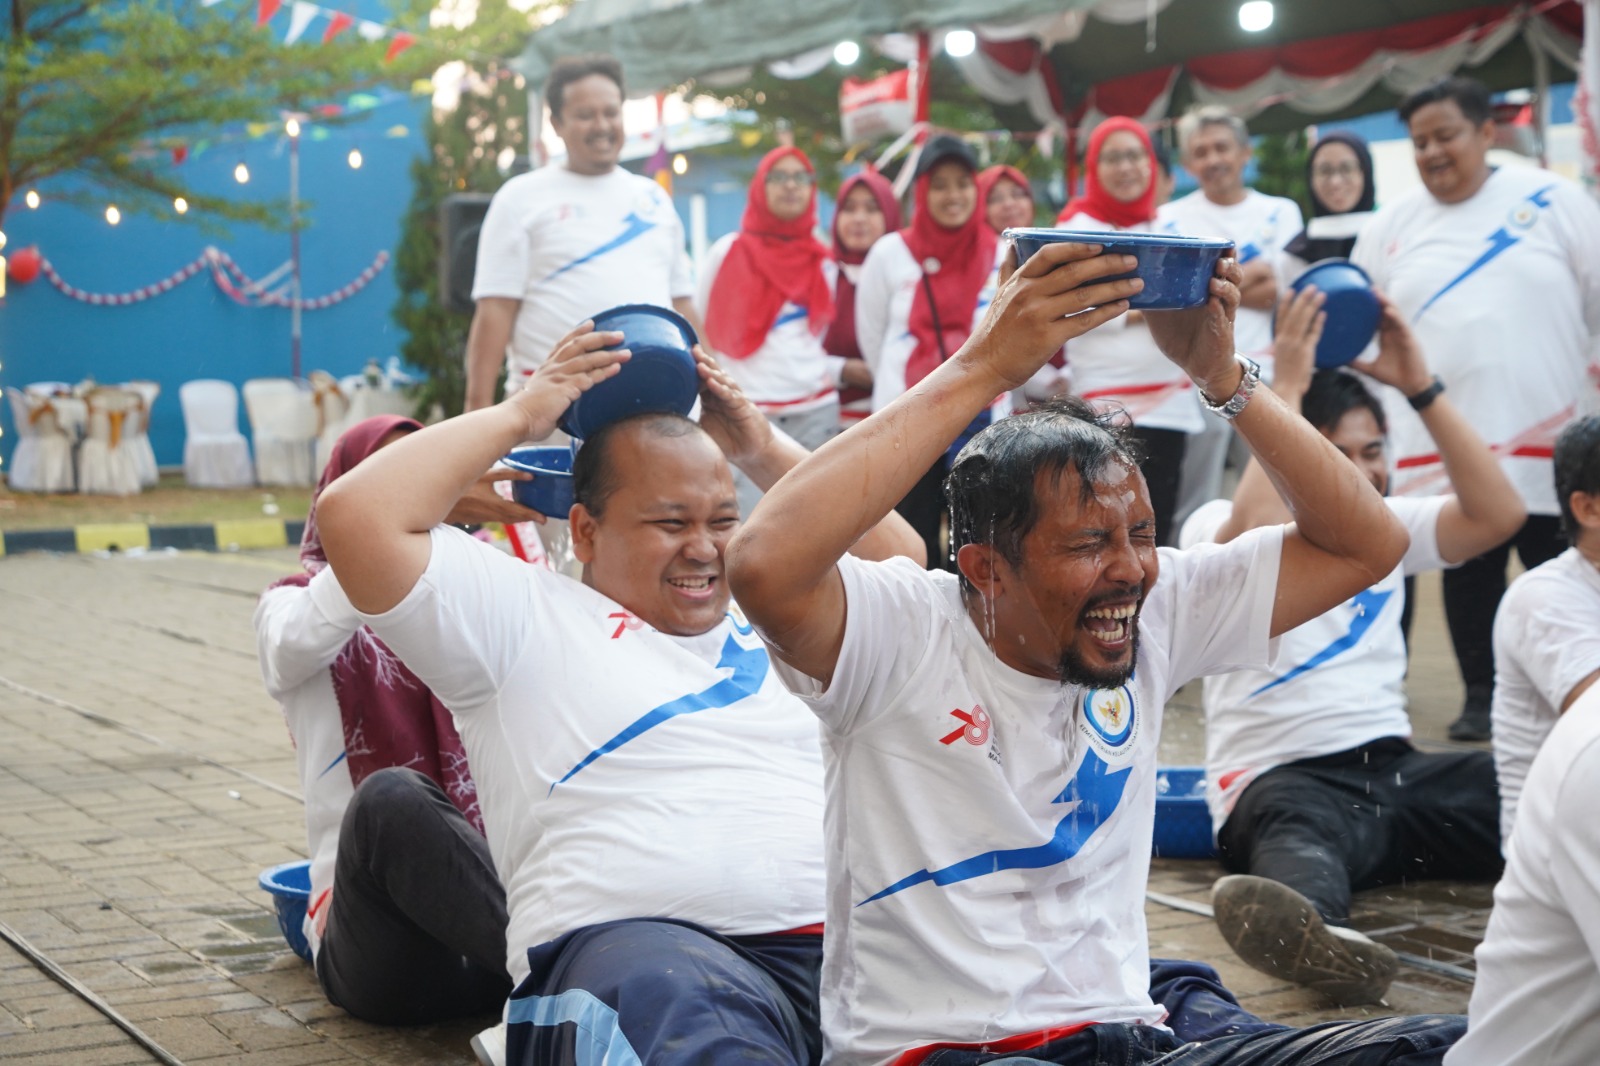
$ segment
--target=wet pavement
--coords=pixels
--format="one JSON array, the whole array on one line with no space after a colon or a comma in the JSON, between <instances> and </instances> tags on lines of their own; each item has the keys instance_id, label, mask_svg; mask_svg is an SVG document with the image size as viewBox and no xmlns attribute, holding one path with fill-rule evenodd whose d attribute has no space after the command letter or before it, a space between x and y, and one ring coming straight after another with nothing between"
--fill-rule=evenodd
<instances>
[{"instance_id":1,"label":"wet pavement","mask_svg":"<svg viewBox=\"0 0 1600 1066\"><path fill-rule=\"evenodd\" d=\"M298 567L292 550L227 554L160 552L113 556L21 555L0 563L0 822L0 1024L0 1059L26 1066L212 1062L270 1066L328 1063L473 1063L468 1037L492 1019L413 1029L384 1028L357 1022L325 1002L310 970L284 945L256 876L265 867L305 857L303 814L292 751L278 708L261 688L250 621L256 595L269 581ZM1471 952L1486 922L1491 886L1435 882L1362 894L1355 924L1411 958L1383 1007L1339 1010L1312 994L1253 971L1234 958L1203 911L1219 867L1208 861L1161 859L1153 863L1148 911L1152 954L1210 961L1251 1011L1292 1024L1382 1014L1464 1010L1470 990ZM1410 686L1418 743L1426 747L1461 748L1443 739L1462 697L1442 624L1437 580L1422 580ZM1204 737L1193 685L1169 707L1162 759L1169 764L1198 764ZM150 1051L92 1007L86 997L99 997L161 1050ZM80 988L71 992L40 968L50 965ZM20 939L42 963L14 945Z\"/></svg>"}]
</instances>

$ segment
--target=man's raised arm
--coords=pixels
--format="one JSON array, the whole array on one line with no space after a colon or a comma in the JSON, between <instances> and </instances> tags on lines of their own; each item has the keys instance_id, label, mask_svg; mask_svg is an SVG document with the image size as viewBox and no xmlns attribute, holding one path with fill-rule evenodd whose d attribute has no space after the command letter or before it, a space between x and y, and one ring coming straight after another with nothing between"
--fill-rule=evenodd
<instances>
[{"instance_id":1,"label":"man's raised arm","mask_svg":"<svg viewBox=\"0 0 1600 1066\"><path fill-rule=\"evenodd\" d=\"M1098 245L1055 244L1036 253L1004 283L983 323L954 356L885 409L823 446L769 490L730 545L726 556L732 594L777 654L795 668L824 683L830 682L844 634L845 595L835 564L865 533L882 521L958 435L999 394L1020 387L1061 345L1127 310L1126 300L1143 286L1137 279L1085 284L1135 267L1133 256L1102 256Z\"/></svg>"}]
</instances>

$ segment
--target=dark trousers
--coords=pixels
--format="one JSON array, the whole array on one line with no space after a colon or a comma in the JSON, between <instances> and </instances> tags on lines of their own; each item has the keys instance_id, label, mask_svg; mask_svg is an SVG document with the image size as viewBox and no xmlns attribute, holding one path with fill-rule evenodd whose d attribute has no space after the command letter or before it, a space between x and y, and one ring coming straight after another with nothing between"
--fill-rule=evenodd
<instances>
[{"instance_id":1,"label":"dark trousers","mask_svg":"<svg viewBox=\"0 0 1600 1066\"><path fill-rule=\"evenodd\" d=\"M948 508L943 486L948 470L946 458L942 455L894 508L922 538L926 549L928 569L954 570L941 536L941 525Z\"/></svg>"},{"instance_id":2,"label":"dark trousers","mask_svg":"<svg viewBox=\"0 0 1600 1066\"><path fill-rule=\"evenodd\" d=\"M499 1012L512 985L505 971L506 900L485 841L430 778L413 770L389 769L372 774L358 787L342 821L329 916L317 958L317 975L330 1002L367 1022L402 1025Z\"/></svg>"},{"instance_id":3,"label":"dark trousers","mask_svg":"<svg viewBox=\"0 0 1600 1066\"><path fill-rule=\"evenodd\" d=\"M937 1050L924 1059L925 1066L973 1066L994 1062L1067 1066L1435 1066L1466 1030L1466 1018L1454 1015L1421 1015L1354 1022L1333 1022L1302 1029L1280 1027L1225 1036L1201 1043L1185 1043L1179 1036L1144 1026L1120 1024L1094 1025L1075 1034L1026 1051L993 1053L958 1049Z\"/></svg>"},{"instance_id":4,"label":"dark trousers","mask_svg":"<svg viewBox=\"0 0 1600 1066\"><path fill-rule=\"evenodd\" d=\"M1178 530L1174 528L1180 478L1188 434L1181 431L1138 427L1134 427L1132 433L1143 456L1139 466L1146 482L1156 522L1158 545L1169 546L1176 544Z\"/></svg>"},{"instance_id":5,"label":"dark trousers","mask_svg":"<svg viewBox=\"0 0 1600 1066\"><path fill-rule=\"evenodd\" d=\"M1488 752L1421 753L1403 739L1387 738L1342 753L1299 761L1272 769L1248 785L1217 837L1221 862L1230 872L1254 874L1287 884L1308 898L1326 920L1337 923L1347 922L1352 892L1413 879L1493 880L1502 869L1498 830L1499 802L1492 757Z\"/></svg>"},{"instance_id":6,"label":"dark trousers","mask_svg":"<svg viewBox=\"0 0 1600 1066\"><path fill-rule=\"evenodd\" d=\"M1532 515L1509 541L1452 569L1443 571L1442 583L1445 614L1462 681L1467 688L1468 701L1478 698L1486 708L1494 681L1494 661L1492 641L1493 618L1507 586L1506 573L1511 549L1515 547L1521 564L1528 570L1553 558L1568 547L1557 516Z\"/></svg>"}]
</instances>

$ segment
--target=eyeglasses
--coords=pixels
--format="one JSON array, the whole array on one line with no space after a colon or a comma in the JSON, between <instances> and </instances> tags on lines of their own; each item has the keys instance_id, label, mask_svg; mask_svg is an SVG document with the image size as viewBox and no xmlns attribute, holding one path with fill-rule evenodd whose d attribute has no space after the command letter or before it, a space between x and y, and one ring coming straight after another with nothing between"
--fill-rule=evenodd
<instances>
[{"instance_id":1,"label":"eyeglasses","mask_svg":"<svg viewBox=\"0 0 1600 1066\"><path fill-rule=\"evenodd\" d=\"M1147 166L1150 158L1145 152L1130 150L1131 151L1102 153L1098 159L1101 164L1115 167L1125 164L1140 166Z\"/></svg>"},{"instance_id":2,"label":"eyeglasses","mask_svg":"<svg viewBox=\"0 0 1600 1066\"><path fill-rule=\"evenodd\" d=\"M813 184L814 178L811 173L804 171L793 171L789 172L777 171L771 171L766 175L765 184L770 186L777 185L785 185L806 188Z\"/></svg>"},{"instance_id":3,"label":"eyeglasses","mask_svg":"<svg viewBox=\"0 0 1600 1066\"><path fill-rule=\"evenodd\" d=\"M1342 163L1331 165L1314 165L1312 172L1313 178L1318 180L1341 179L1351 179L1361 175L1361 168L1356 163Z\"/></svg>"}]
</instances>

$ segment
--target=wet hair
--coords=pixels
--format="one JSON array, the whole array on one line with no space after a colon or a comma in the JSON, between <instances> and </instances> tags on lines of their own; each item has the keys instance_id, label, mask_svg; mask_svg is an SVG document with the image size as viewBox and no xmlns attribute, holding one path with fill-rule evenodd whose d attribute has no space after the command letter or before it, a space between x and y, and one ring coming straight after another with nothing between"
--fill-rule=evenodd
<instances>
[{"instance_id":1,"label":"wet hair","mask_svg":"<svg viewBox=\"0 0 1600 1066\"><path fill-rule=\"evenodd\" d=\"M1301 414L1312 426L1325 433L1332 433L1346 414L1359 408L1369 411L1373 416L1381 433L1388 435L1387 423L1382 404L1355 375L1341 369L1319 369L1314 374L1300 404Z\"/></svg>"},{"instance_id":2,"label":"wet hair","mask_svg":"<svg viewBox=\"0 0 1600 1066\"><path fill-rule=\"evenodd\" d=\"M1575 543L1583 530L1570 506L1571 493L1600 494L1600 415L1592 415L1570 422L1557 438L1553 451L1553 468L1556 493L1561 510L1562 527L1569 540Z\"/></svg>"},{"instance_id":3,"label":"wet hair","mask_svg":"<svg viewBox=\"0 0 1600 1066\"><path fill-rule=\"evenodd\" d=\"M635 415L606 425L582 444L575 457L573 466L574 500L595 517L600 517L609 498L619 487L621 474L612 460L613 442L618 436L635 428L649 438L670 439L703 432L698 424L683 416L666 412Z\"/></svg>"},{"instance_id":4,"label":"wet hair","mask_svg":"<svg viewBox=\"0 0 1600 1066\"><path fill-rule=\"evenodd\" d=\"M952 553L970 542L990 546L1013 567L1021 564L1023 540L1039 521L1041 513L1037 488L1041 474L1056 480L1071 470L1079 475L1080 500L1086 504L1093 498L1095 483L1114 462L1136 467L1140 459L1129 423L1121 410L1101 412L1077 397L1067 397L1042 404L1032 410L1000 420L974 437L956 457L944 484L950 508ZM963 592L973 593L973 586L961 575Z\"/></svg>"},{"instance_id":5,"label":"wet hair","mask_svg":"<svg viewBox=\"0 0 1600 1066\"><path fill-rule=\"evenodd\" d=\"M1231 131L1240 145L1248 147L1250 143L1248 129L1243 120L1221 105L1205 105L1191 109L1178 120L1177 129L1181 151L1187 152L1191 139L1203 129L1214 126L1225 126Z\"/></svg>"},{"instance_id":6,"label":"wet hair","mask_svg":"<svg viewBox=\"0 0 1600 1066\"><path fill-rule=\"evenodd\" d=\"M560 57L553 63L545 87L545 99L553 118L560 118L564 102L564 91L568 85L595 74L606 77L615 83L622 95L626 96L622 67L615 57L602 53Z\"/></svg>"},{"instance_id":7,"label":"wet hair","mask_svg":"<svg viewBox=\"0 0 1600 1066\"><path fill-rule=\"evenodd\" d=\"M1489 90L1483 83L1471 78L1460 76L1449 76L1435 80L1405 97L1399 104L1397 110L1402 121L1408 125L1415 112L1430 104L1453 100L1465 118L1474 126L1480 126L1493 115Z\"/></svg>"}]
</instances>

